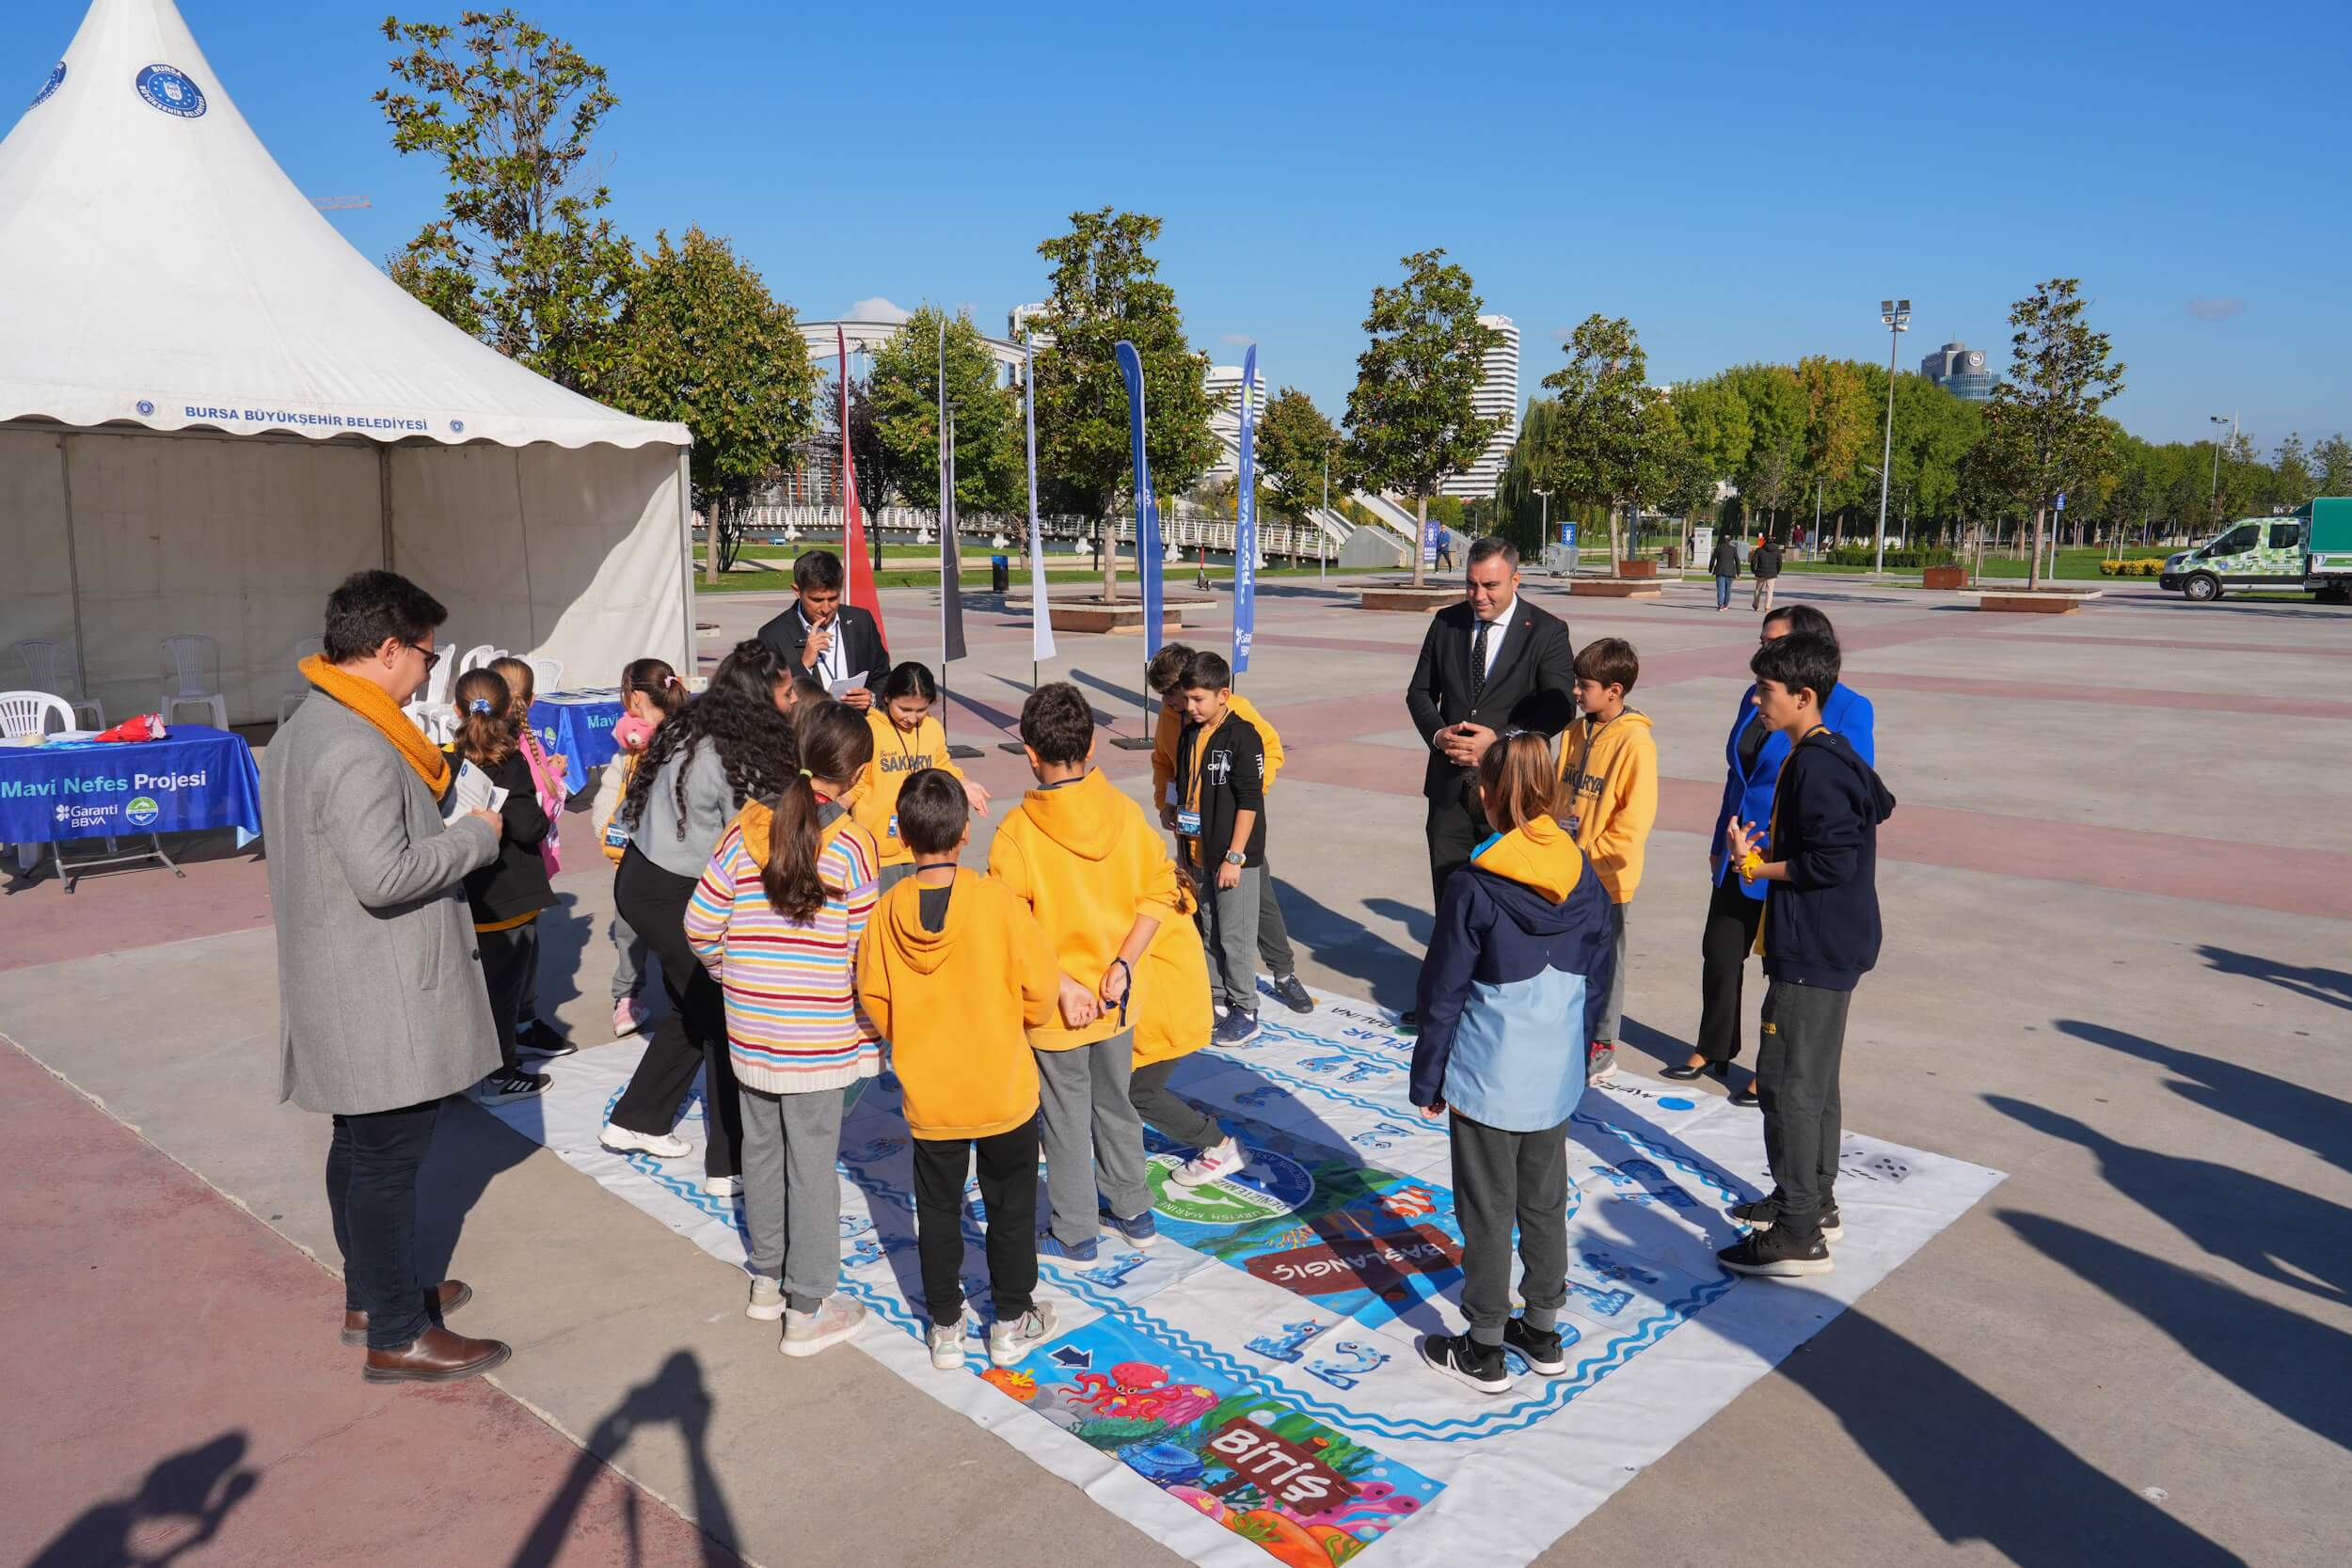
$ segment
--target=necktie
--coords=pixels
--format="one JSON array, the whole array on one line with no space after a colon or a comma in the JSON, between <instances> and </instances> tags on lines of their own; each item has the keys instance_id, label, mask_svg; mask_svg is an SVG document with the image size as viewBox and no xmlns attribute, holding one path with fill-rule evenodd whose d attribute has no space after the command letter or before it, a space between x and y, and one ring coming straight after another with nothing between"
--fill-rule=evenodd
<instances>
[{"instance_id":1,"label":"necktie","mask_svg":"<svg viewBox=\"0 0 2352 1568\"><path fill-rule=\"evenodd\" d=\"M1487 679L1489 637L1492 624L1481 619L1475 628L1471 658L1472 665L1470 694L1470 707L1474 713Z\"/></svg>"}]
</instances>

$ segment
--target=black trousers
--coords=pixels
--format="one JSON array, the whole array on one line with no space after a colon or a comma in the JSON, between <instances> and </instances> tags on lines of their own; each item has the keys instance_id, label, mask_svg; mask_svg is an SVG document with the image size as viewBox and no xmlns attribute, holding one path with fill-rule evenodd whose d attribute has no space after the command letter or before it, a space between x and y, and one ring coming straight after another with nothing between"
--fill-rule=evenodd
<instances>
[{"instance_id":1,"label":"black trousers","mask_svg":"<svg viewBox=\"0 0 2352 1568\"><path fill-rule=\"evenodd\" d=\"M1842 1099L1840 1089L1843 1040L1852 993L1788 981L1772 981L1766 995L1757 1066L1757 1084L1767 1156L1779 1209L1778 1222L1802 1238L1819 1233L1820 1211L1833 1200L1841 1142Z\"/></svg>"},{"instance_id":2,"label":"black trousers","mask_svg":"<svg viewBox=\"0 0 2352 1568\"><path fill-rule=\"evenodd\" d=\"M511 1070L518 1068L517 1035L525 995L532 987L540 955L536 919L505 930L475 932L496 1033L504 1068Z\"/></svg>"},{"instance_id":3,"label":"black trousers","mask_svg":"<svg viewBox=\"0 0 2352 1568\"><path fill-rule=\"evenodd\" d=\"M1712 1063L1727 1063L1740 1055L1742 1032L1741 1002L1744 972L1756 941L1764 908L1763 901L1746 897L1735 872L1714 888L1705 917L1702 939L1702 1008L1695 1049Z\"/></svg>"},{"instance_id":4,"label":"black trousers","mask_svg":"<svg viewBox=\"0 0 2352 1568\"><path fill-rule=\"evenodd\" d=\"M347 1309L369 1313L368 1345L372 1349L400 1349L411 1343L431 1324L423 1283L417 1278L414 1257L418 1177L444 1101L437 1100L372 1114L334 1115L326 1175L333 1232L343 1261Z\"/></svg>"},{"instance_id":5,"label":"black trousers","mask_svg":"<svg viewBox=\"0 0 2352 1568\"><path fill-rule=\"evenodd\" d=\"M1458 790L1449 789L1443 798L1428 802L1426 831L1433 891L1433 913L1453 873L1468 863L1476 847L1492 832L1474 784L1465 782Z\"/></svg>"},{"instance_id":6,"label":"black trousers","mask_svg":"<svg viewBox=\"0 0 2352 1568\"><path fill-rule=\"evenodd\" d=\"M965 1250L961 1226L964 1180L974 1163L986 1222L986 1247L994 1321L1010 1323L1031 1311L1038 1276L1036 1224L1040 1125L1035 1115L1019 1128L980 1139L916 1139L912 1140L918 1250L928 1314L934 1324L960 1323L963 1307L961 1271Z\"/></svg>"},{"instance_id":7,"label":"black trousers","mask_svg":"<svg viewBox=\"0 0 2352 1568\"><path fill-rule=\"evenodd\" d=\"M672 1006L657 1022L641 1062L610 1117L616 1127L646 1133L668 1133L698 1068L704 1071L707 1125L706 1175L740 1176L741 1108L727 1052L723 992L686 943L682 918L698 882L660 868L632 846L625 853L615 879L615 910L659 958L661 981Z\"/></svg>"}]
</instances>

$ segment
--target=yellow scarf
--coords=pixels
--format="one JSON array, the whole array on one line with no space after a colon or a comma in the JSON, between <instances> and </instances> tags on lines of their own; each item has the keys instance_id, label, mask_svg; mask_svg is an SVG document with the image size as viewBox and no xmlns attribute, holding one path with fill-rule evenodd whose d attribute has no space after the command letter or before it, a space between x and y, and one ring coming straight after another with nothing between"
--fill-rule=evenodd
<instances>
[{"instance_id":1,"label":"yellow scarf","mask_svg":"<svg viewBox=\"0 0 2352 1568\"><path fill-rule=\"evenodd\" d=\"M425 783L437 800L446 795L451 780L450 760L381 688L362 678L341 671L322 655L310 655L301 661L298 672L317 689L374 726Z\"/></svg>"}]
</instances>

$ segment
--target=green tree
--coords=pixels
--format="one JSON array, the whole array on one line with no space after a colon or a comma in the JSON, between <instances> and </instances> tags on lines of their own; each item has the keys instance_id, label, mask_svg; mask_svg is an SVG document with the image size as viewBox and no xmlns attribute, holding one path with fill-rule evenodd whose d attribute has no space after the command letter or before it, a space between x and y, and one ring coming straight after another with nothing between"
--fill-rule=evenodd
<instances>
[{"instance_id":1,"label":"green tree","mask_svg":"<svg viewBox=\"0 0 2352 1568\"><path fill-rule=\"evenodd\" d=\"M2102 407L2123 388L2124 365L2112 359L2109 337L2088 326L2077 278L2049 279L2011 308L2012 358L2009 374L1996 383L1985 411L1985 471L1991 483L2029 508L2032 521L2028 587L2039 587L2046 515L2058 494L2104 471L2110 453L2112 424L2101 416Z\"/></svg>"},{"instance_id":2,"label":"green tree","mask_svg":"<svg viewBox=\"0 0 2352 1568\"><path fill-rule=\"evenodd\" d=\"M1804 479L1815 493L1817 521L1823 503L1835 490L1838 505L1850 499L1844 488L1856 472L1865 449L1878 434L1880 408L1868 401L1861 368L1852 361L1812 356L1800 360L1795 372L1805 408L1802 443Z\"/></svg>"},{"instance_id":3,"label":"green tree","mask_svg":"<svg viewBox=\"0 0 2352 1568\"><path fill-rule=\"evenodd\" d=\"M425 226L387 268L403 287L454 325L559 384L579 390L592 379L620 305L630 264L630 245L600 214L610 201L609 188L581 175L595 129L617 103L600 67L511 10L462 12L457 25L385 20L384 38L410 49L389 65L401 88L377 91L397 151L437 157L450 182L442 217Z\"/></svg>"},{"instance_id":4,"label":"green tree","mask_svg":"<svg viewBox=\"0 0 2352 1568\"><path fill-rule=\"evenodd\" d=\"M707 567L711 582L732 566L741 526L732 519L753 490L788 462L793 448L815 430L818 377L790 306L773 299L756 270L735 256L728 242L692 227L675 247L665 231L632 268L626 304L591 388L616 407L647 419L683 422L693 436L689 463L696 505L707 515Z\"/></svg>"},{"instance_id":5,"label":"green tree","mask_svg":"<svg viewBox=\"0 0 2352 1568\"><path fill-rule=\"evenodd\" d=\"M2352 495L2352 442L2340 432L2316 444L2312 454L2318 494L2332 497Z\"/></svg>"},{"instance_id":6,"label":"green tree","mask_svg":"<svg viewBox=\"0 0 2352 1568\"><path fill-rule=\"evenodd\" d=\"M1026 482L1022 412L1016 392L1001 383L982 335L966 311L946 320L945 395L955 407L956 499L959 512L1025 516ZM913 506L938 508L941 467L939 411L942 309L926 305L907 319L873 354L871 388L887 486Z\"/></svg>"},{"instance_id":7,"label":"green tree","mask_svg":"<svg viewBox=\"0 0 2352 1568\"><path fill-rule=\"evenodd\" d=\"M1547 397L1530 399L1520 420L1518 437L1496 485L1499 517L1495 531L1512 543L1528 559L1539 558L1544 548L1558 537L1556 524L1562 514L1547 504L1543 493L1551 487L1539 471L1539 456L1552 438L1557 425L1558 404Z\"/></svg>"},{"instance_id":8,"label":"green tree","mask_svg":"<svg viewBox=\"0 0 2352 1568\"><path fill-rule=\"evenodd\" d=\"M1733 368L1724 377L1745 406L1750 435L1749 444L1735 471L1743 512L1762 515L1766 531L1786 535L1786 529L1777 526L1778 515L1796 494L1806 410L1804 397L1794 372L1788 366L1754 364Z\"/></svg>"},{"instance_id":9,"label":"green tree","mask_svg":"<svg viewBox=\"0 0 2352 1568\"><path fill-rule=\"evenodd\" d=\"M1713 482L1731 481L1745 461L1754 434L1746 404L1726 377L1719 376L1677 387L1671 397L1682 435L1689 446L1692 462Z\"/></svg>"},{"instance_id":10,"label":"green tree","mask_svg":"<svg viewBox=\"0 0 2352 1568\"><path fill-rule=\"evenodd\" d=\"M2311 498L2313 478L2309 454L2297 432L2294 432L2276 450L2273 466L2277 478L2276 500L2291 510Z\"/></svg>"},{"instance_id":11,"label":"green tree","mask_svg":"<svg viewBox=\"0 0 2352 1568\"><path fill-rule=\"evenodd\" d=\"M1276 513L1302 525L1322 503L1327 471L1333 472L1344 494L1346 471L1335 463L1342 450L1339 432L1304 391L1285 387L1268 404L1254 433L1255 468Z\"/></svg>"},{"instance_id":12,"label":"green tree","mask_svg":"<svg viewBox=\"0 0 2352 1568\"><path fill-rule=\"evenodd\" d=\"M1427 536L1428 505L1442 480L1469 469L1506 420L1478 417L1474 404L1486 353L1502 341L1500 332L1477 321L1484 305L1468 272L1436 248L1404 257L1401 284L1375 286L1363 327L1371 340L1359 358L1359 376L1348 397L1349 467L1366 485L1401 487L1416 499L1420 528L1411 555L1414 585L1424 581L1425 564L1419 540Z\"/></svg>"},{"instance_id":13,"label":"green tree","mask_svg":"<svg viewBox=\"0 0 2352 1568\"><path fill-rule=\"evenodd\" d=\"M1606 318L1595 312L1575 329L1565 348L1568 364L1546 376L1541 384L1554 393L1557 419L1537 462L1546 485L1570 499L1607 508L1613 574L1624 559L1619 509L1635 503L1644 482L1656 483L1657 444L1664 431L1650 410L1658 396L1646 381L1646 360L1634 330L1625 318Z\"/></svg>"},{"instance_id":14,"label":"green tree","mask_svg":"<svg viewBox=\"0 0 2352 1568\"><path fill-rule=\"evenodd\" d=\"M1041 487L1051 491L1056 506L1089 519L1101 542L1105 602L1117 596L1117 550L1104 524L1132 487L1129 402L1115 358L1116 342L1132 341L1142 363L1146 407L1145 447L1155 493L1178 495L1212 465L1217 453L1205 382L1208 358L1189 349L1172 288L1157 278L1157 261L1146 247L1161 234L1160 218L1106 208L1071 214L1071 232L1046 240L1037 248L1051 265L1045 313L1037 323L1036 391Z\"/></svg>"}]
</instances>

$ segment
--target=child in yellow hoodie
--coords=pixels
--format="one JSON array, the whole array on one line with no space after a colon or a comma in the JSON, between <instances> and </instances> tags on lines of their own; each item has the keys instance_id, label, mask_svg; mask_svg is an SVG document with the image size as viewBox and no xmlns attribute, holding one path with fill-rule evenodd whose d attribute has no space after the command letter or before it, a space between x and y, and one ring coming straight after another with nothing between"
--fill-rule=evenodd
<instances>
[{"instance_id":1,"label":"child in yellow hoodie","mask_svg":"<svg viewBox=\"0 0 2352 1568\"><path fill-rule=\"evenodd\" d=\"M958 868L959 852L968 838L968 802L960 785L943 770L924 770L908 781L898 800L899 831L913 856L913 878L883 897L866 933L858 957L858 993L866 1015L890 1040L913 1144L918 1249L930 1327L927 1338L933 1368L949 1370L963 1365L963 1183L977 1158L993 1312L988 1341L992 1365L1009 1366L1055 1331L1056 1308L1037 1302L1036 1169L1039 1154L1039 1075L1025 1031L1054 1022L1062 981L1057 954L1029 910L1002 883Z\"/></svg>"},{"instance_id":2,"label":"child in yellow hoodie","mask_svg":"<svg viewBox=\"0 0 2352 1568\"><path fill-rule=\"evenodd\" d=\"M1184 678L1196 650L1184 643L1166 644L1147 668L1147 683L1164 704L1155 723L1152 755L1152 793L1163 829L1172 832L1177 828L1179 804L1174 794L1179 739L1184 724ZM1295 976L1296 962L1269 864L1262 867L1257 934L1258 956L1277 996L1296 1014L1313 1012L1314 1000ZM1269 796L1286 755L1276 727L1246 698L1235 691L1230 699L1231 711L1258 733L1264 753L1263 789Z\"/></svg>"},{"instance_id":3,"label":"child in yellow hoodie","mask_svg":"<svg viewBox=\"0 0 2352 1568\"><path fill-rule=\"evenodd\" d=\"M1658 760L1650 718L1625 704L1638 678L1639 659L1633 645L1620 638L1603 638L1587 644L1576 657L1574 690L1581 714L1563 737L1560 764L1564 814L1575 839L1609 897L1613 936L1614 970L1595 1037L1588 1046L1588 1078L1597 1081L1613 1072L1625 994L1628 909L1640 882L1646 843L1658 812Z\"/></svg>"},{"instance_id":4,"label":"child in yellow hoodie","mask_svg":"<svg viewBox=\"0 0 2352 1568\"><path fill-rule=\"evenodd\" d=\"M950 759L944 726L930 715L939 698L936 684L928 667L916 661L899 663L885 677L879 705L866 716L873 736L874 753L850 801L854 818L873 837L881 849L881 890L885 893L914 871L914 857L898 832L898 805L904 784L916 773L929 768L942 770L960 782L971 809L985 816L990 801L987 790L968 780Z\"/></svg>"},{"instance_id":5,"label":"child in yellow hoodie","mask_svg":"<svg viewBox=\"0 0 2352 1568\"><path fill-rule=\"evenodd\" d=\"M1182 921L1174 863L1143 811L1091 768L1095 733L1090 705L1075 686L1064 682L1042 685L1024 703L1020 737L1039 784L1009 813L991 842L989 873L1031 909L1056 947L1062 974L1100 1002L1096 1016L1065 1006L1062 1022L1030 1030L1040 1075L1051 1225L1038 1243L1041 1258L1088 1261L1096 1258L1099 1230L1108 1227L1133 1245L1149 1245L1157 1233L1145 1170L1141 1119L1130 1096L1136 1025L1141 1009L1154 1005L1147 990L1152 967L1140 963L1160 931Z\"/></svg>"}]
</instances>

